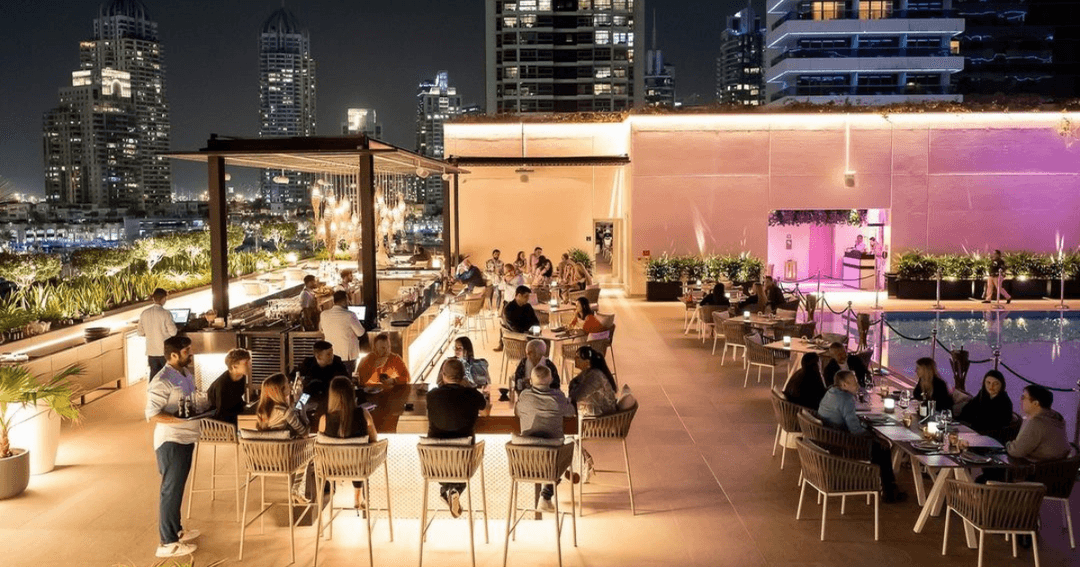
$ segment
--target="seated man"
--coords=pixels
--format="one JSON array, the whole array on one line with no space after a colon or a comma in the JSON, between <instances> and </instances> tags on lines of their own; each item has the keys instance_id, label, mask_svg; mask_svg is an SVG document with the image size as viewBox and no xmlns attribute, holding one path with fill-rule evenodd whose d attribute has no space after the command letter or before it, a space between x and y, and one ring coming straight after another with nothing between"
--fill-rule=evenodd
<instances>
[{"instance_id":1,"label":"seated man","mask_svg":"<svg viewBox=\"0 0 1080 567\"><path fill-rule=\"evenodd\" d=\"M192 319L186 324L183 330L185 333L194 332L198 332L208 328L212 328L214 322L217 317L217 313L214 309L210 309L202 314L200 317Z\"/></svg>"},{"instance_id":2,"label":"seated man","mask_svg":"<svg viewBox=\"0 0 1080 567\"><path fill-rule=\"evenodd\" d=\"M213 382L208 391L208 398L210 405L214 410L213 419L235 425L238 417L244 410L248 379L251 373L251 353L244 349L237 348L229 351L225 357L226 371Z\"/></svg>"},{"instance_id":3,"label":"seated man","mask_svg":"<svg viewBox=\"0 0 1080 567\"><path fill-rule=\"evenodd\" d=\"M767 304L774 312L782 307L785 302L783 292L777 284L772 276L766 276L764 288Z\"/></svg>"},{"instance_id":4,"label":"seated man","mask_svg":"<svg viewBox=\"0 0 1080 567\"><path fill-rule=\"evenodd\" d=\"M826 385L832 385L834 382L834 377L839 371L846 370L852 371L856 376L859 384L865 387L869 382L869 372L862 360L858 357L847 352L845 346L841 343L835 342L830 345L828 355L833 359L825 366L823 375Z\"/></svg>"},{"instance_id":5,"label":"seated man","mask_svg":"<svg viewBox=\"0 0 1080 567\"><path fill-rule=\"evenodd\" d=\"M533 339L526 343L526 357L520 361L515 370L513 381L515 392L521 392L529 387L533 369L540 366L548 367L551 374L551 387L558 390L560 386L559 375L556 367L552 361L546 357L547 351L547 343L540 339Z\"/></svg>"},{"instance_id":6,"label":"seated man","mask_svg":"<svg viewBox=\"0 0 1080 567\"><path fill-rule=\"evenodd\" d=\"M824 424L857 435L870 435L856 414L856 396L859 386L854 373L849 370L843 370L836 373L833 384L826 392L818 409L819 416ZM885 502L890 503L904 501L907 495L899 490L895 478L889 449L876 441L871 444L871 462L879 466Z\"/></svg>"},{"instance_id":7,"label":"seated man","mask_svg":"<svg viewBox=\"0 0 1080 567\"><path fill-rule=\"evenodd\" d=\"M1021 399L1021 409L1026 417L1016 438L1005 446L1010 457L1021 458L1035 462L1049 461L1066 458L1071 450L1067 437L1064 418L1061 414L1051 408L1053 401L1053 393L1042 386L1032 384L1025 387Z\"/></svg>"},{"instance_id":8,"label":"seated man","mask_svg":"<svg viewBox=\"0 0 1080 567\"><path fill-rule=\"evenodd\" d=\"M564 436L563 417L574 415L574 410L563 392L552 385L552 373L549 366L534 366L530 374L530 388L521 391L515 406L515 414L518 419L521 437L532 437L562 440ZM553 499L555 485L545 484L541 491L541 497L537 504L537 509L547 512L554 512Z\"/></svg>"},{"instance_id":9,"label":"seated man","mask_svg":"<svg viewBox=\"0 0 1080 567\"><path fill-rule=\"evenodd\" d=\"M357 368L356 376L361 386L370 386L381 385L385 387L392 387L397 384L407 384L412 380L407 366L401 357L392 352L389 333L379 333L372 341L372 351L361 360Z\"/></svg>"},{"instance_id":10,"label":"seated man","mask_svg":"<svg viewBox=\"0 0 1080 567\"><path fill-rule=\"evenodd\" d=\"M464 365L457 359L448 359L443 363L438 380L438 386L426 394L427 416L429 424L428 437L438 439L470 438L474 436L475 426L479 412L485 408L487 403L483 395L465 381ZM440 483L440 496L448 505L451 515L456 518L461 515L460 493L466 488L464 483Z\"/></svg>"},{"instance_id":11,"label":"seated man","mask_svg":"<svg viewBox=\"0 0 1080 567\"><path fill-rule=\"evenodd\" d=\"M317 404L317 415L324 415L326 407L326 398L330 382L337 376L348 376L349 372L340 358L335 355L332 344L324 340L313 343L313 356L305 358L297 369L303 380L303 391L311 397L309 401Z\"/></svg>"},{"instance_id":12,"label":"seated man","mask_svg":"<svg viewBox=\"0 0 1080 567\"><path fill-rule=\"evenodd\" d=\"M539 320L529 300L531 293L531 289L524 285L520 285L516 288L514 297L512 301L508 301L502 312L502 328L518 333L527 333L533 326L539 326ZM500 344L494 349L497 353L503 349L501 333L500 334Z\"/></svg>"},{"instance_id":13,"label":"seated man","mask_svg":"<svg viewBox=\"0 0 1080 567\"><path fill-rule=\"evenodd\" d=\"M456 268L455 279L465 284L470 292L474 287L482 287L487 285L487 284L480 269L472 264L467 255Z\"/></svg>"}]
</instances>

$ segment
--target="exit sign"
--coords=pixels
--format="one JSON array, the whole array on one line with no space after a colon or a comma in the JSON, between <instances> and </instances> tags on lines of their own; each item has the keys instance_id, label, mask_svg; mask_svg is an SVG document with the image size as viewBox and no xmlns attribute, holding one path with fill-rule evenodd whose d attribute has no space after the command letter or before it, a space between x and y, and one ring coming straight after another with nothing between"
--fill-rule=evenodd
<instances>
[{"instance_id":1,"label":"exit sign","mask_svg":"<svg viewBox=\"0 0 1080 567\"><path fill-rule=\"evenodd\" d=\"M651 250L643 250L641 254L642 257L651 257Z\"/></svg>"}]
</instances>

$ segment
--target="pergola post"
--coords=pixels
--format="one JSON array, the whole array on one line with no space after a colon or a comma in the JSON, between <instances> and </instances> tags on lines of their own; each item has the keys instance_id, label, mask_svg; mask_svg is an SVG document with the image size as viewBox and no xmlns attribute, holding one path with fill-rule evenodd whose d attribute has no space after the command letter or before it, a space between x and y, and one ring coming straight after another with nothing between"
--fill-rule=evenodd
<instances>
[{"instance_id":1,"label":"pergola post","mask_svg":"<svg viewBox=\"0 0 1080 567\"><path fill-rule=\"evenodd\" d=\"M461 254L460 245L460 232L459 209L459 176L456 172L453 176L453 203L454 225L453 229L454 235L454 262L452 266L456 265Z\"/></svg>"},{"instance_id":2,"label":"pergola post","mask_svg":"<svg viewBox=\"0 0 1080 567\"><path fill-rule=\"evenodd\" d=\"M363 303L366 307L365 319L364 323L369 328L373 328L378 316L378 285L376 271L376 254L377 246L375 221L375 192L374 159L372 154L364 153L359 156L358 180L360 201L359 206L361 217L361 237L360 248Z\"/></svg>"},{"instance_id":3,"label":"pergola post","mask_svg":"<svg viewBox=\"0 0 1080 567\"><path fill-rule=\"evenodd\" d=\"M450 203L450 186L449 181L444 179L441 183L444 207L442 212L443 228L442 232L443 238L443 244L444 266L452 274L449 269L453 267L452 258L451 223L451 215L449 207Z\"/></svg>"},{"instance_id":4,"label":"pergola post","mask_svg":"<svg viewBox=\"0 0 1080 567\"><path fill-rule=\"evenodd\" d=\"M226 198L225 171L225 157L218 155L208 156L208 185L209 207L212 305L218 316L228 321L229 313L229 305L228 286L229 282L228 263L228 212Z\"/></svg>"}]
</instances>

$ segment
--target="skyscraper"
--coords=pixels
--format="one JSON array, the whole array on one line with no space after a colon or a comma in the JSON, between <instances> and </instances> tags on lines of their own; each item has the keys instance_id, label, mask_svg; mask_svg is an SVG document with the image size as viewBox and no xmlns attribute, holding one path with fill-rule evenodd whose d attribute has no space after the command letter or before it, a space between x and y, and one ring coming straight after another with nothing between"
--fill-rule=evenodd
<instances>
[{"instance_id":1,"label":"skyscraper","mask_svg":"<svg viewBox=\"0 0 1080 567\"><path fill-rule=\"evenodd\" d=\"M316 64L311 55L309 34L306 30L302 30L296 17L283 7L271 14L262 25L259 38L259 57L260 137L303 137L316 135ZM310 204L310 175L282 170L263 170L261 197L278 213Z\"/></svg>"},{"instance_id":2,"label":"skyscraper","mask_svg":"<svg viewBox=\"0 0 1080 567\"><path fill-rule=\"evenodd\" d=\"M665 106L672 107L676 106L676 92L674 79L675 67L665 61L662 51L658 49L657 44L656 19L654 10L651 48L646 53L646 60L644 81L645 95L645 104L652 106Z\"/></svg>"},{"instance_id":3,"label":"skyscraper","mask_svg":"<svg viewBox=\"0 0 1080 567\"><path fill-rule=\"evenodd\" d=\"M1053 65L1055 36L1054 29L1049 25L1032 25L1028 18L1033 4L1027 0L1009 0L991 3L981 0L953 0L953 7L957 15L965 20L965 31L957 37L960 53L964 58L964 69L952 77L957 92L964 95L1039 94L1049 95L1053 89L1055 69Z\"/></svg>"},{"instance_id":4,"label":"skyscraper","mask_svg":"<svg viewBox=\"0 0 1080 567\"><path fill-rule=\"evenodd\" d=\"M956 101L963 99L951 88L951 76L963 69L964 63L954 38L964 31L965 21L954 14L952 0L932 0L917 3L904 0L865 0L851 4L830 0L780 0L770 6L767 16L765 71L767 104L783 105L790 101L871 105L904 102Z\"/></svg>"},{"instance_id":5,"label":"skyscraper","mask_svg":"<svg viewBox=\"0 0 1080 567\"><path fill-rule=\"evenodd\" d=\"M749 5L748 7L727 18L725 27L721 33L720 55L717 59L716 100L723 104L732 104L750 106L756 106L764 103L765 91L763 68L765 29L760 17Z\"/></svg>"},{"instance_id":6,"label":"skyscraper","mask_svg":"<svg viewBox=\"0 0 1080 567\"><path fill-rule=\"evenodd\" d=\"M383 135L382 124L378 122L375 109L357 108L348 108L346 115L346 120L342 125L342 134L347 135L357 135L362 134L377 139L382 139Z\"/></svg>"},{"instance_id":7,"label":"skyscraper","mask_svg":"<svg viewBox=\"0 0 1080 567\"><path fill-rule=\"evenodd\" d=\"M439 71L433 81L424 81L420 83L417 93L417 115L416 150L419 154L440 159L444 157L444 125L446 121L463 113L461 98L457 93L456 88L449 85L448 75L447 71ZM442 181L437 175L416 183L416 193L412 200L417 203L425 204L427 214L438 214L443 208Z\"/></svg>"},{"instance_id":8,"label":"skyscraper","mask_svg":"<svg viewBox=\"0 0 1080 567\"><path fill-rule=\"evenodd\" d=\"M572 112L618 111L641 105L644 100L644 60L635 46L635 34L644 21L644 0L486 0L486 104L488 113Z\"/></svg>"},{"instance_id":9,"label":"skyscraper","mask_svg":"<svg viewBox=\"0 0 1080 567\"><path fill-rule=\"evenodd\" d=\"M112 0L99 8L92 39L80 43L80 70L73 73L72 86L61 89L59 107L46 114L44 126L47 198L55 202L74 204L90 203L113 207L134 207L146 210L159 209L170 201L172 192L170 162L162 154L170 149L169 107L167 103L163 49L158 40L157 23L151 20L141 0Z\"/></svg>"}]
</instances>

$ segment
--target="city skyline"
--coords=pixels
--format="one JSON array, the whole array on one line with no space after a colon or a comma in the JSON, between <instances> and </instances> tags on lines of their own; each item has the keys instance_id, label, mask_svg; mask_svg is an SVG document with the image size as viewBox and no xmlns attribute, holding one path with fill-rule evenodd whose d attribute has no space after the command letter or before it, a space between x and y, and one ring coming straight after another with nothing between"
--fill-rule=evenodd
<instances>
[{"instance_id":1,"label":"city skyline","mask_svg":"<svg viewBox=\"0 0 1080 567\"><path fill-rule=\"evenodd\" d=\"M318 118L320 135L338 135L341 118L350 107L377 108L389 142L408 148L413 146L415 131L415 85L445 68L454 78L465 104L484 104L484 2L461 1L432 4L405 0L389 4L358 5L340 0L313 0L303 3L285 3L311 34L313 55L320 63ZM278 0L236 3L190 2L171 4L153 0L145 0L147 11L159 25L160 42L168 48L167 76L172 119L172 150L201 148L210 134L254 136L258 133L258 28L267 16L282 5ZM37 196L44 195L41 118L56 102L56 89L70 81L70 72L78 63L78 42L92 38L92 22L104 0L75 0L60 11L48 5L21 2L8 13L12 32L3 38L5 53L18 53L0 72L4 85L19 85L0 94L0 106L8 110L0 116L0 175L12 182L18 191ZM723 18L746 4L738 1L681 0L677 3L646 4L658 12L660 46L668 57L680 63L680 94L710 94L714 82L713 67ZM174 187L180 194L196 194L205 184L204 171L189 164L174 163ZM258 183L239 176L236 184Z\"/></svg>"}]
</instances>

